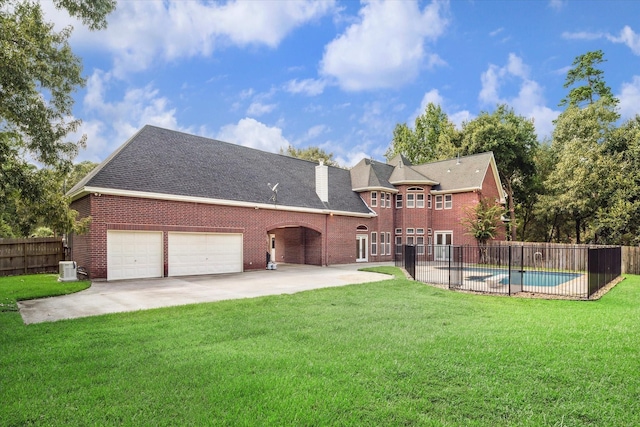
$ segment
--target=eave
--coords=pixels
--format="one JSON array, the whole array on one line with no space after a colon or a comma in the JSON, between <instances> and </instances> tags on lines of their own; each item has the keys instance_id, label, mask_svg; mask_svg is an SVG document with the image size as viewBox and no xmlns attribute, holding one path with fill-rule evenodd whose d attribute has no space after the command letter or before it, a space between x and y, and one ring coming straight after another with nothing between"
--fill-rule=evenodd
<instances>
[{"instance_id":1,"label":"eave","mask_svg":"<svg viewBox=\"0 0 640 427\"><path fill-rule=\"evenodd\" d=\"M377 216L375 213L364 213L327 209L322 209L290 206L242 201L238 201L179 195L146 192L95 187L84 187L70 195L72 201L76 200L87 195L93 194L97 196L104 195L127 197L161 200L227 206L271 210L330 215L348 216L352 217L369 218Z\"/></svg>"}]
</instances>

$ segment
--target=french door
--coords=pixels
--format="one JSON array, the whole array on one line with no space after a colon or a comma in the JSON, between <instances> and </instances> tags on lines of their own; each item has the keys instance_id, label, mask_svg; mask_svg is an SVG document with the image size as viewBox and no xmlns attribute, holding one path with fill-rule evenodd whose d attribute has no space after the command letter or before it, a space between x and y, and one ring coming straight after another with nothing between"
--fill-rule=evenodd
<instances>
[{"instance_id":1,"label":"french door","mask_svg":"<svg viewBox=\"0 0 640 427\"><path fill-rule=\"evenodd\" d=\"M449 246L452 245L453 235L453 231L435 231L435 260L441 261L445 261L449 260L450 255L450 251Z\"/></svg>"}]
</instances>

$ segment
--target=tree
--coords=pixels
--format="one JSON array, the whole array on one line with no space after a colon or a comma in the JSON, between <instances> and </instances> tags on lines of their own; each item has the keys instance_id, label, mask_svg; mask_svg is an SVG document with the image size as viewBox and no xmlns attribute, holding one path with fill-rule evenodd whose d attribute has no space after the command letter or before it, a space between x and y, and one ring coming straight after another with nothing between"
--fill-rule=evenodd
<instances>
[{"instance_id":1,"label":"tree","mask_svg":"<svg viewBox=\"0 0 640 427\"><path fill-rule=\"evenodd\" d=\"M604 61L602 51L593 51L579 56L573 61L574 68L568 70L565 87L573 87L560 104L568 107L556 120L552 140L552 146L555 168L544 183L548 193L540 201L566 221L573 221L575 242L580 244L583 240L597 242L598 234L593 222L598 212L603 212L603 206L608 206L615 176L611 173L617 169L618 159L606 151L605 147L615 128L615 124L619 117L617 110L618 101L604 81L604 72L596 67ZM585 84L576 87L581 81Z\"/></svg>"},{"instance_id":2,"label":"tree","mask_svg":"<svg viewBox=\"0 0 640 427\"><path fill-rule=\"evenodd\" d=\"M594 227L601 243L609 244L636 245L640 244L640 116L636 115L636 117L627 121L612 131L603 148L606 156L612 159L609 174L609 190L606 205L600 205L596 213Z\"/></svg>"},{"instance_id":3,"label":"tree","mask_svg":"<svg viewBox=\"0 0 640 427\"><path fill-rule=\"evenodd\" d=\"M46 172L39 173L28 163L27 159L63 174L69 171L79 148L84 145L85 137L76 142L65 140L68 134L77 131L80 121L72 117L73 92L86 83L81 74L81 61L73 53L68 42L72 29L68 27L56 33L53 24L44 21L42 10L38 2L0 0L0 107L0 204L5 225L7 220L7 212L20 207L42 202L48 182L38 180L50 178ZM106 27L106 16L115 8L115 0L54 0L55 6L67 10L71 15L79 18L92 30ZM68 209L64 216L73 214Z\"/></svg>"},{"instance_id":4,"label":"tree","mask_svg":"<svg viewBox=\"0 0 640 427\"><path fill-rule=\"evenodd\" d=\"M482 197L476 205L465 209L465 215L461 220L462 225L466 228L467 234L472 236L477 240L480 253L480 262L485 262L486 247L488 240L495 238L502 222L501 217L505 209L488 198Z\"/></svg>"},{"instance_id":5,"label":"tree","mask_svg":"<svg viewBox=\"0 0 640 427\"><path fill-rule=\"evenodd\" d=\"M320 147L312 146L302 149L303 148L297 149L289 144L286 150L280 148L280 153L288 156L316 162L322 159L325 165L340 167L338 163L333 159L333 153L328 153L321 148Z\"/></svg>"},{"instance_id":6,"label":"tree","mask_svg":"<svg viewBox=\"0 0 640 427\"><path fill-rule=\"evenodd\" d=\"M397 124L394 129L392 142L385 155L389 160L399 154L403 155L414 164L421 164L435 160L455 157L457 150L456 143L458 138L458 134L453 124L442 110L440 106L430 103L426 107L424 113L416 118L413 131L407 124Z\"/></svg>"},{"instance_id":7,"label":"tree","mask_svg":"<svg viewBox=\"0 0 640 427\"><path fill-rule=\"evenodd\" d=\"M525 117L516 115L512 109L505 105L499 105L493 113L483 112L476 118L464 124L462 129L461 154L467 155L491 151L493 152L500 177L508 198L508 209L510 217L511 239L515 241L517 232L515 211L516 201L523 195L536 173L534 157L538 147L538 143L533 122Z\"/></svg>"},{"instance_id":8,"label":"tree","mask_svg":"<svg viewBox=\"0 0 640 427\"><path fill-rule=\"evenodd\" d=\"M615 128L615 118L617 114L611 110L607 100L601 99L581 109L576 106L571 106L558 117L553 134L552 149L555 153L555 166L545 183L548 193L543 198L543 205L558 212L574 223L574 228L576 243L583 243L585 233L592 233L587 240L597 239L590 230L589 224L599 208L609 203L613 173L617 168L617 160L613 156L605 154L605 143L610 137Z\"/></svg>"},{"instance_id":9,"label":"tree","mask_svg":"<svg viewBox=\"0 0 640 427\"><path fill-rule=\"evenodd\" d=\"M603 76L604 72L595 67L607 61L603 59L604 53L600 50L588 52L575 58L573 64L573 68L568 71L564 87L568 88L583 80L586 84L572 88L566 98L562 99L560 106L580 107L587 103L590 105L600 99L614 106L618 103L611 90L606 84Z\"/></svg>"}]
</instances>

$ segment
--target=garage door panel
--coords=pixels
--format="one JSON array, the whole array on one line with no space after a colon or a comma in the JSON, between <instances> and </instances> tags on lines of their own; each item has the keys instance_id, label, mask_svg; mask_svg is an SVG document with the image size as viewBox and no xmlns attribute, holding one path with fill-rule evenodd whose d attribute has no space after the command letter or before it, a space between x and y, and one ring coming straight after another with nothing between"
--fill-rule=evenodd
<instances>
[{"instance_id":1,"label":"garage door panel","mask_svg":"<svg viewBox=\"0 0 640 427\"><path fill-rule=\"evenodd\" d=\"M241 272L243 267L242 242L242 234L196 233L169 233L169 258L168 263L170 276L210 274Z\"/></svg>"},{"instance_id":2,"label":"garage door panel","mask_svg":"<svg viewBox=\"0 0 640 427\"><path fill-rule=\"evenodd\" d=\"M138 278L163 277L163 244L162 232L124 231L107 231L107 280L131 279Z\"/></svg>"}]
</instances>

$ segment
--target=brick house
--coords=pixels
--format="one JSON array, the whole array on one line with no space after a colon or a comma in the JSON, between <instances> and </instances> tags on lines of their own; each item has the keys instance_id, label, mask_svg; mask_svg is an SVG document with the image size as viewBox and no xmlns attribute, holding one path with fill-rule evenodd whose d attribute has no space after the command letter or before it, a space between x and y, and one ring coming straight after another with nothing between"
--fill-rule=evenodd
<instances>
[{"instance_id":1,"label":"brick house","mask_svg":"<svg viewBox=\"0 0 640 427\"><path fill-rule=\"evenodd\" d=\"M388 163L364 159L350 170L338 168L151 126L145 126L68 192L74 208L83 217L92 217L88 233L70 237L72 259L87 270L90 278L122 279L236 272L252 269L264 269L269 258L277 262L324 265L358 262L392 261L401 244L416 245L419 253L435 258L444 256L439 247L450 244L476 244L459 222L466 208L486 196L504 204L504 195L492 152L421 165L412 165L400 155Z\"/></svg>"}]
</instances>

